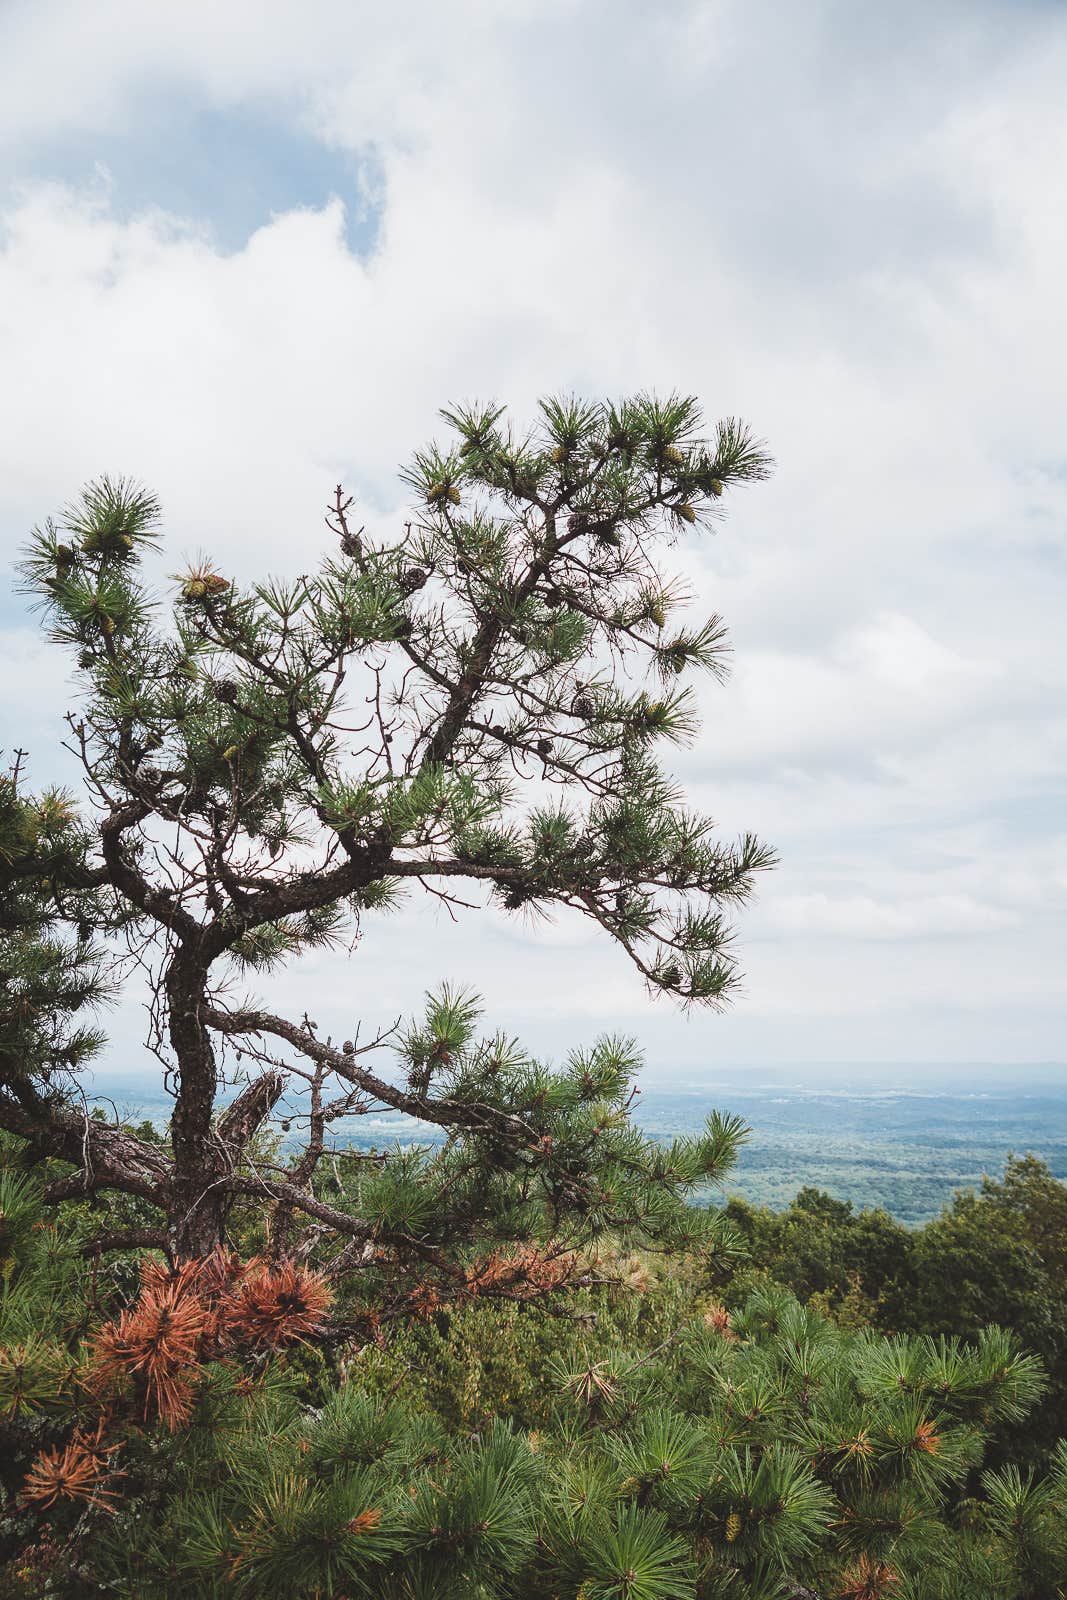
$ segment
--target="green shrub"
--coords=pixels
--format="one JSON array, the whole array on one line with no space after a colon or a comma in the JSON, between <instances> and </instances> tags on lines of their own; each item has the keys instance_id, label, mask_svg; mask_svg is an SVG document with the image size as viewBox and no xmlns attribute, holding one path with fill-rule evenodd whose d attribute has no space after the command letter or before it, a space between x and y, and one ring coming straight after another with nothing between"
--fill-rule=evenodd
<instances>
[{"instance_id":1,"label":"green shrub","mask_svg":"<svg viewBox=\"0 0 1067 1600\"><path fill-rule=\"evenodd\" d=\"M1042 1476L1011 1466L983 1471L983 1454L995 1428L1024 1418L1043 1390L1040 1367L1001 1329L983 1329L973 1341L927 1335L890 1337L842 1327L775 1285L756 1290L732 1315L710 1298L694 1262L677 1267L606 1255L590 1266L585 1287L562 1303L478 1304L409 1324L381 1342L263 1355L235 1346L197 1368L192 1414L172 1427L87 1382L86 1340L73 1329L98 1324L90 1276L33 1221L34 1190L15 1185L9 1235L19 1241L3 1291L3 1330L24 1327L32 1311L47 1373L6 1402L10 1461L2 1529L8 1557L0 1593L63 1600L116 1593L145 1599L246 1600L270 1594L310 1600L396 1595L416 1600L500 1596L570 1600L780 1600L806 1594L938 1600L1052 1600L1067 1564L1067 1450L1061 1447Z\"/></svg>"}]
</instances>

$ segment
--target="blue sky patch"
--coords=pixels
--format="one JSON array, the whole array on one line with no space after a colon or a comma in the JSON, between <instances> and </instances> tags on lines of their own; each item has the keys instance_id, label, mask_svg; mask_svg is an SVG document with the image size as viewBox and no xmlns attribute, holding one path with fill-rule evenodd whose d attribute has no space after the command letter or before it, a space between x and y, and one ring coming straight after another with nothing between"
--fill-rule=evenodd
<instances>
[{"instance_id":1,"label":"blue sky patch","mask_svg":"<svg viewBox=\"0 0 1067 1600\"><path fill-rule=\"evenodd\" d=\"M20 150L17 161L0 162L0 180L7 191L16 184L38 181L59 182L77 187L99 181L101 167L111 181L111 212L119 221L156 207L210 229L216 247L226 253L239 251L253 232L270 222L272 215L300 207L319 208L335 195L345 203L348 248L363 256L374 249L382 207L380 169L372 151L359 155L331 148L280 115L275 103L223 109L171 93L139 104L131 125L119 130L64 135Z\"/></svg>"}]
</instances>

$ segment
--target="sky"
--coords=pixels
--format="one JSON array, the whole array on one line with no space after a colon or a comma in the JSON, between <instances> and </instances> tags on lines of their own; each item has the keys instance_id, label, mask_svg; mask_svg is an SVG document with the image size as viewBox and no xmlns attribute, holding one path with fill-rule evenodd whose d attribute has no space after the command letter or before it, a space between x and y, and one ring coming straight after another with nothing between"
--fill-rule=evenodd
<instances>
[{"instance_id":1,"label":"sky","mask_svg":"<svg viewBox=\"0 0 1067 1600\"><path fill-rule=\"evenodd\" d=\"M733 494L726 523L675 550L674 564L732 628L733 675L704 695L705 728L675 770L726 835L755 829L782 857L738 928L744 987L728 1013L686 1015L646 994L624 957L578 919L538 928L489 910L451 920L424 907L367 927L352 959L310 958L268 997L340 1034L390 1021L443 978L482 990L489 1020L551 1056L610 1027L637 1035L659 1082L761 1063L845 1065L1063 1061L1066 880L1063 537L1067 523L1067 204L1067 6L1026 0L877 4L870 0L671 0L411 0L388 7L357 0L195 0L147 7L124 0L5 0L0 9L0 532L6 573L26 532L104 470L141 478L163 499L168 533L160 577L202 551L240 579L300 571L323 542L323 503L341 479L375 527L399 526L406 508L398 466L434 433L441 404L495 396L523 420L546 391L611 396L648 388L696 393L710 415L743 415L776 455L775 479ZM69 775L59 743L73 692L66 665L5 581L0 588L0 749L28 748L33 783ZM108 1071L133 1081L147 1072L136 996L115 1016Z\"/></svg>"}]
</instances>

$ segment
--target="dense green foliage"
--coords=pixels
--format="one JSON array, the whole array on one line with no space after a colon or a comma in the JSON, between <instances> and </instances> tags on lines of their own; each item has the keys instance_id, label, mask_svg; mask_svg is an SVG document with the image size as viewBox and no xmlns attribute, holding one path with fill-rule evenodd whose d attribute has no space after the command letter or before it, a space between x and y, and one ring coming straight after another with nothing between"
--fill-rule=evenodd
<instances>
[{"instance_id":1,"label":"dense green foliage","mask_svg":"<svg viewBox=\"0 0 1067 1600\"><path fill-rule=\"evenodd\" d=\"M753 1267L742 1280L750 1286L762 1276L783 1284L842 1321L902 1333L924 1332L972 1337L989 1322L1013 1329L1026 1346L1041 1357L1050 1385L1043 1406L1022 1425L1005 1429L997 1450L1015 1460L1032 1460L1067 1432L1067 1190L1038 1159L1028 1156L1010 1159L1002 1179L985 1178L979 1191L962 1190L942 1214L919 1229L907 1229L881 1210L860 1210L811 1188L800 1191L790 1207L778 1212L732 1200L725 1211L747 1242Z\"/></svg>"},{"instance_id":2,"label":"dense green foliage","mask_svg":"<svg viewBox=\"0 0 1067 1600\"><path fill-rule=\"evenodd\" d=\"M780 1600L808 1595L903 1596L906 1600L1051 1599L1067 1570L1067 1454L1061 1446L1037 1472L982 1466L995 1430L1029 1415L1043 1388L1039 1366L1008 1333L985 1327L972 1340L916 1334L891 1338L836 1322L773 1283L746 1293L743 1278L718 1259L690 1255L674 1262L602 1248L559 1304L480 1301L416 1318L379 1340L262 1348L247 1344L191 1361L196 1403L175 1424L139 1405L140 1387L102 1390L97 1371L105 1332L137 1293L131 1263L115 1257L106 1272L79 1249L95 1225L82 1204L64 1206L61 1228L43 1221L39 1188L8 1150L0 1184L0 1415L3 1419L5 1595L75 1600L108 1593L162 1600L178 1591L207 1600L394 1595L430 1600L470 1595L573 1600Z\"/></svg>"}]
</instances>

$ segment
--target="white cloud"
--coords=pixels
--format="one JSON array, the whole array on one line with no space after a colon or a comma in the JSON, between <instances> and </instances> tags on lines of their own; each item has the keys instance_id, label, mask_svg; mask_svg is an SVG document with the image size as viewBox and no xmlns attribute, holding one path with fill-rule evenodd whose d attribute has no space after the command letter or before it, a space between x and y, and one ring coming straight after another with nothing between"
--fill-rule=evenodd
<instances>
[{"instance_id":1,"label":"white cloud","mask_svg":"<svg viewBox=\"0 0 1067 1600\"><path fill-rule=\"evenodd\" d=\"M474 977L535 1033L629 1017L665 1059L705 1037L741 1054L918 1053L933 1035L940 1053L1054 1054L1061 903L1051 869L1064 771L1062 545L1067 516L1062 349L1067 233L1052 203L1067 139L1061 93L1067 26L1055 7L909 6L901 30L843 4L791 9L704 0L658 12L621 0L387 8L326 3L153 8L61 1L8 7L0 26L0 135L25 152L63 133L88 152L102 132L136 138L145 97L189 96L223 110L254 104L348 152L376 151L385 197L376 249L363 259L347 247L341 203L274 216L232 254L216 247L207 217L123 216L109 187L27 183L7 200L0 238L0 424L6 444L0 527L10 545L91 475L110 468L142 476L164 498L172 538L159 573L201 548L240 571L300 568L319 541L322 502L343 477L377 523L402 514L395 464L433 428L436 405L469 394L498 395L524 410L544 388L680 387L702 393L711 411L744 413L770 441L781 463L773 484L741 494L717 539L676 551L677 564L734 629L736 677L706 695L706 736L680 763L696 797L731 831L754 824L782 845L784 865L743 927L749 996L728 1021L674 1023L648 1005L620 956L565 925L502 937L497 920L420 918L366 943L342 978L389 1009L438 976ZM58 726L65 673L32 655L37 742ZM27 742L23 696L0 699L4 745ZM27 660L23 636L6 635L7 660ZM894 1018L868 1039L862 1017Z\"/></svg>"},{"instance_id":2,"label":"white cloud","mask_svg":"<svg viewBox=\"0 0 1067 1600\"><path fill-rule=\"evenodd\" d=\"M994 933L1019 923L1019 917L1000 908L986 905L967 895L938 895L917 899L880 900L870 895L854 895L836 898L825 893L781 897L772 903L766 921L782 933L807 937L827 935L863 939L915 939L957 934Z\"/></svg>"}]
</instances>

